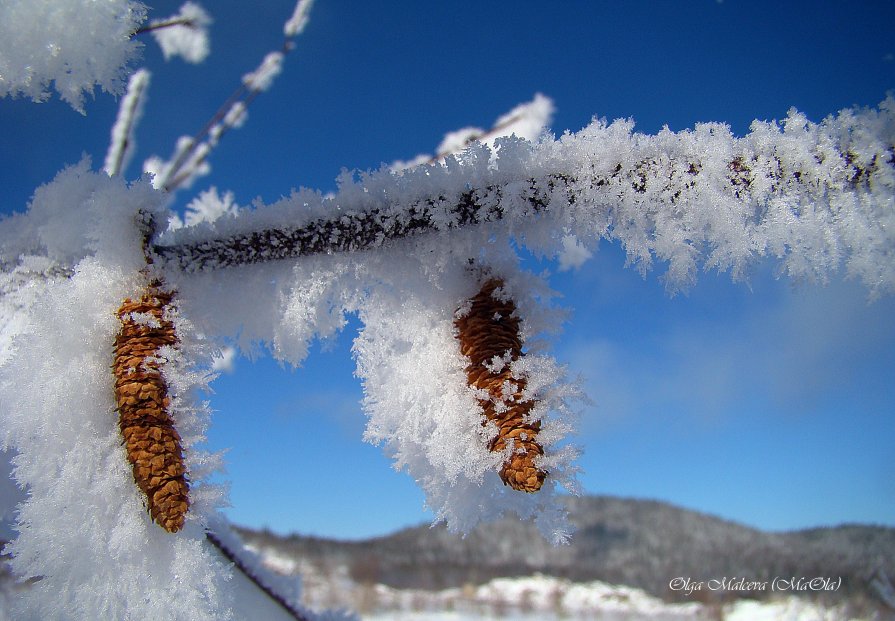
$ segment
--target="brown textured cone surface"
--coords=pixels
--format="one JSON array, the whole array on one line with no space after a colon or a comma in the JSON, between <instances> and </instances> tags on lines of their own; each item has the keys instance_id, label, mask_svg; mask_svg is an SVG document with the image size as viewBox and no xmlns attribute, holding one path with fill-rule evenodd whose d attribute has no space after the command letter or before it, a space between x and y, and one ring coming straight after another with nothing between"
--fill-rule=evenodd
<instances>
[{"instance_id":1,"label":"brown textured cone surface","mask_svg":"<svg viewBox=\"0 0 895 621\"><path fill-rule=\"evenodd\" d=\"M145 495L151 518L169 533L182 529L189 505L188 486L179 435L168 412L169 402L167 386L159 366L158 350L164 346L174 346L177 342L173 323L165 317L165 310L174 296L154 284L149 286L139 300L126 299L118 311L121 328L115 340L113 370L115 378L115 394L119 416L119 424L136 483Z\"/></svg>"},{"instance_id":2,"label":"brown textured cone surface","mask_svg":"<svg viewBox=\"0 0 895 621\"><path fill-rule=\"evenodd\" d=\"M507 363L498 373L487 369L495 356L502 359L508 352L511 362L522 356L522 341L519 332L519 318L514 316L515 304L510 300L501 300L494 297L495 290L504 284L498 279L491 279L484 283L480 291L471 301L469 313L455 319L462 354L468 357L470 362L466 369L468 383L475 388L487 390L491 398L479 400L487 418L498 426L499 431L489 444L490 451L503 451L512 440L514 450L509 459L503 464L499 474L504 483L519 491L534 492L541 488L547 473L534 465L535 459L545 451L535 438L540 428L540 421L528 421L527 416L535 404L532 400L522 400L526 380L513 377Z\"/></svg>"}]
</instances>

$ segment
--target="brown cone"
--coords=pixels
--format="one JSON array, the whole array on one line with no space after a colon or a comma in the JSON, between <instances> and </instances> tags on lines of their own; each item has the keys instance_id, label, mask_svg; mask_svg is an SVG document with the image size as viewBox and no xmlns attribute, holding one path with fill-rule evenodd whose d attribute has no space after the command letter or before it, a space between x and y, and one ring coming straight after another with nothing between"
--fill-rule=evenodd
<instances>
[{"instance_id":1,"label":"brown cone","mask_svg":"<svg viewBox=\"0 0 895 621\"><path fill-rule=\"evenodd\" d=\"M490 398L478 400L487 419L497 424L499 432L488 444L491 451L503 451L512 439L514 448L512 456L502 465L499 474L504 483L519 491L534 492L541 488L547 473L534 465L535 458L544 454L542 446L535 440L540 427L540 421L527 422L526 417L534 405L534 401L522 399L526 383L524 378L514 378L507 363L499 372L492 372L486 366L496 357L504 357L508 351L510 360L514 361L522 356L522 341L519 331L520 319L514 316L516 308L512 300L500 300L494 297L495 290L504 284L500 279L491 279L484 283L480 291L471 301L469 313L455 319L462 354L468 357L470 362L466 369L469 386L488 391ZM505 385L512 386L512 394L506 396Z\"/></svg>"},{"instance_id":2,"label":"brown cone","mask_svg":"<svg viewBox=\"0 0 895 621\"><path fill-rule=\"evenodd\" d=\"M122 324L114 345L115 394L119 416L119 424L136 483L145 495L152 519L168 532L176 532L182 528L189 505L188 486L179 435L168 412L169 402L167 386L159 367L161 361L156 358L159 348L178 344L173 323L164 317L166 307L172 302L173 294L159 289L159 283L152 283L138 301L126 299L117 312ZM135 318L132 313L144 314Z\"/></svg>"}]
</instances>

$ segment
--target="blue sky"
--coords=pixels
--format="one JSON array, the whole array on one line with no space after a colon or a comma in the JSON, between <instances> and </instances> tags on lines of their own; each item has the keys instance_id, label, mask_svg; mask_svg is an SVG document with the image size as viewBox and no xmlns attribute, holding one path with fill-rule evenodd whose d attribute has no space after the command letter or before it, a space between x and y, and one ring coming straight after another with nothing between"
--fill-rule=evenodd
<instances>
[{"instance_id":1,"label":"blue sky","mask_svg":"<svg viewBox=\"0 0 895 621\"><path fill-rule=\"evenodd\" d=\"M747 132L751 119L782 118L793 105L815 121L848 105L876 106L895 85L894 5L890 2L766 2L741 0L674 2L409 2L317 0L308 26L275 86L252 104L247 125L226 135L211 159L212 174L178 196L179 206L210 185L233 192L243 206L257 197L270 203L299 185L329 191L342 167L363 169L433 151L445 132L471 125L487 127L501 114L541 91L556 103L553 131L578 130L594 116L634 118L638 131L681 130L701 121L725 121L737 135ZM747 284L731 282L728 274L705 273L687 294L669 297L660 279L662 265L645 278L625 267L622 249L607 243L578 271L560 273L549 262L529 267L554 271L551 282L573 313L553 351L583 382L594 404L584 409L577 443L583 447L581 484L586 492L656 498L758 527L777 530L852 522L895 524L895 303L891 295L869 305L861 285L835 278L825 288L775 279L773 264L757 266ZM227 448L233 522L349 539L379 534L429 519L421 493L407 475L395 472L378 448L362 443L364 420L350 347L357 325L352 323L336 340L316 349L300 370L282 369L268 358L237 361L235 372L214 382L211 447ZM148 37L143 61L154 72L144 119L137 132L138 154L126 176L137 177L141 161L153 153L167 158L178 135L195 133L267 51L280 46L282 22L291 15L293 0L252 3L222 0L204 3L213 17L210 58L200 67L165 60ZM99 94L82 117L56 98L46 103L0 99L0 166L5 212L24 209L33 190L86 152L101 167L117 107L114 97ZM175 12L180 2L156 1L150 15L161 18Z\"/></svg>"}]
</instances>

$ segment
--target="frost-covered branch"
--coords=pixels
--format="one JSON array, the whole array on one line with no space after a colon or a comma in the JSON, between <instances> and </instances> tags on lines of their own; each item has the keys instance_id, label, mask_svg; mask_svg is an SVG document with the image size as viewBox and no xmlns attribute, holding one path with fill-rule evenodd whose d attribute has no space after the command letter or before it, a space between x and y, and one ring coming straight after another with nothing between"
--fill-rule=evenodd
<instances>
[{"instance_id":1,"label":"frost-covered branch","mask_svg":"<svg viewBox=\"0 0 895 621\"><path fill-rule=\"evenodd\" d=\"M258 576L244 556L245 552L242 544L229 529L221 531L223 535L209 531L206 535L206 540L212 545L241 573L268 597L275 602L291 617L298 621L311 621L309 617L292 605L279 593ZM242 555L237 550L243 551Z\"/></svg>"},{"instance_id":2,"label":"frost-covered branch","mask_svg":"<svg viewBox=\"0 0 895 621\"><path fill-rule=\"evenodd\" d=\"M668 262L671 287L686 286L695 278L697 265L730 270L738 278L756 257L769 255L780 259L793 278L823 278L844 259L851 274L860 276L873 291L895 290L895 213L892 208L895 191L895 103L890 97L876 110L847 110L816 125L793 110L782 123L755 122L749 135L737 139L724 124L700 124L693 130L675 133L666 129L654 136L633 133L631 121L595 122L580 132L535 145L520 141L502 141L496 161L488 148L479 145L441 165L426 166L397 175L385 170L365 175L359 183L345 181L339 194L328 200L305 190L275 205L205 226L162 234L151 246L161 262L190 272L307 255L371 249L400 238L500 220L523 237L530 225L550 228L553 240L571 231L580 237L618 239L626 247L630 261L648 269L654 257Z\"/></svg>"},{"instance_id":3,"label":"frost-covered branch","mask_svg":"<svg viewBox=\"0 0 895 621\"><path fill-rule=\"evenodd\" d=\"M470 146L476 141L492 146L497 138L513 135L535 142L550 125L555 108L552 100L538 92L531 101L520 104L499 118L488 131L477 127L466 127L447 133L437 148L435 155L421 154L408 161L397 161L390 164L391 171L400 171L422 164L430 164L442 161L449 155L455 154Z\"/></svg>"},{"instance_id":4,"label":"frost-covered branch","mask_svg":"<svg viewBox=\"0 0 895 621\"><path fill-rule=\"evenodd\" d=\"M0 2L0 97L22 95L37 101L48 99L51 82L60 96L76 110L83 113L84 94L93 92L96 85L106 92L117 93L123 90L126 66L139 55L140 44L131 37L146 17L146 7L140 2L129 0L110 0L86 3L80 0L37 0L26 2Z\"/></svg>"},{"instance_id":5,"label":"frost-covered branch","mask_svg":"<svg viewBox=\"0 0 895 621\"><path fill-rule=\"evenodd\" d=\"M132 75L129 81L127 92L121 101L116 121L111 131L111 140L105 161L104 170L111 176L119 175L127 166L132 156L135 146L135 129L142 115L146 91L149 85L151 74L147 69L140 69Z\"/></svg>"},{"instance_id":6,"label":"frost-covered branch","mask_svg":"<svg viewBox=\"0 0 895 621\"><path fill-rule=\"evenodd\" d=\"M304 29L308 21L308 15L312 2L305 0L299 0L293 14L284 25L285 40L280 49L268 53L256 69L244 75L241 84L223 104L199 132L192 137L184 136L179 139L172 157L167 162L155 156L144 162L144 170L154 175L153 186L169 192L188 186L198 177L208 173L210 168L207 162L208 156L228 130L241 127L247 118L249 106L261 92L268 90L281 71L285 57L295 46L294 40Z\"/></svg>"},{"instance_id":7,"label":"frost-covered branch","mask_svg":"<svg viewBox=\"0 0 895 621\"><path fill-rule=\"evenodd\" d=\"M284 34L288 37L294 37L302 33L309 21L309 16L314 0L297 0L293 13L289 20L284 24Z\"/></svg>"},{"instance_id":8,"label":"frost-covered branch","mask_svg":"<svg viewBox=\"0 0 895 621\"><path fill-rule=\"evenodd\" d=\"M137 35L149 33L155 31L178 26L194 27L196 25L192 19L188 17L174 17L164 20L156 20L145 26L143 26L137 29L134 34Z\"/></svg>"},{"instance_id":9,"label":"frost-covered branch","mask_svg":"<svg viewBox=\"0 0 895 621\"><path fill-rule=\"evenodd\" d=\"M168 265L172 264L186 271L213 269L316 254L328 254L376 248L392 240L445 228L454 228L502 219L505 211L500 205L500 196L505 190L499 186L490 186L480 190L471 190L463 193L452 202L444 196L419 201L402 210L375 207L368 210L348 211L338 210L338 215L333 219L321 218L296 228L285 226L241 233L221 239L213 239L169 245L162 243L152 245L151 250ZM526 198L534 210L546 207L545 198L532 179L531 192Z\"/></svg>"},{"instance_id":10,"label":"frost-covered branch","mask_svg":"<svg viewBox=\"0 0 895 621\"><path fill-rule=\"evenodd\" d=\"M181 6L179 13L163 20L154 20L148 25L137 30L134 34L151 33L161 48L166 60L173 56L181 55L188 63L200 63L209 55L209 42L207 28L212 21L209 15L199 4L188 1Z\"/></svg>"}]
</instances>

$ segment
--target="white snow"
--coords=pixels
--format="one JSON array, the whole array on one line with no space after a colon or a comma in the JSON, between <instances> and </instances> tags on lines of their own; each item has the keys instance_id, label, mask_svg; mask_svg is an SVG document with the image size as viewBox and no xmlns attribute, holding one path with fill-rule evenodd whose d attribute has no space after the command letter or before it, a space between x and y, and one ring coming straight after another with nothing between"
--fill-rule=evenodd
<instances>
[{"instance_id":1,"label":"white snow","mask_svg":"<svg viewBox=\"0 0 895 621\"><path fill-rule=\"evenodd\" d=\"M309 578L304 595L306 603L324 603L329 606L347 606L359 610L363 621L468 621L484 619L506 621L558 621L562 619L602 619L614 621L711 621L718 618L735 621L860 621L848 613L843 605L826 605L793 596L774 598L765 601L739 600L722 605L696 602L668 603L639 589L597 581L577 582L540 574L513 578L497 578L482 584L431 591L416 589L398 589L381 584L340 583L339 571L326 578L305 567L301 572Z\"/></svg>"},{"instance_id":2,"label":"white snow","mask_svg":"<svg viewBox=\"0 0 895 621\"><path fill-rule=\"evenodd\" d=\"M0 97L21 95L39 102L48 99L51 82L62 99L83 113L84 94L93 94L96 85L106 92L119 93L123 89L129 63L136 58L142 44L131 37L145 18L146 10L142 2L126 0L106 0L86 3L80 0L4 0L0 5Z\"/></svg>"},{"instance_id":3,"label":"white snow","mask_svg":"<svg viewBox=\"0 0 895 621\"><path fill-rule=\"evenodd\" d=\"M284 25L284 34L288 37L294 37L302 33L309 21L309 14L313 4L313 0L298 0L294 9L293 15L290 18Z\"/></svg>"},{"instance_id":4,"label":"white snow","mask_svg":"<svg viewBox=\"0 0 895 621\"><path fill-rule=\"evenodd\" d=\"M766 602L759 602L748 600L741 600L724 607L725 621L843 621L855 618L850 615L846 614L842 607L827 607L794 597L790 597L785 599Z\"/></svg>"},{"instance_id":5,"label":"white snow","mask_svg":"<svg viewBox=\"0 0 895 621\"><path fill-rule=\"evenodd\" d=\"M119 175L126 169L135 151L136 146L135 133L136 127L141 119L151 75L147 69L140 69L132 74L129 80L126 94L121 100L117 117L111 131L111 139L104 166L104 170L111 176Z\"/></svg>"},{"instance_id":6,"label":"white snow","mask_svg":"<svg viewBox=\"0 0 895 621\"><path fill-rule=\"evenodd\" d=\"M390 170L397 172L432 162L443 162L446 156L460 152L474 141L478 141L493 148L498 138L514 136L533 142L537 141L550 125L555 108L552 100L537 92L532 101L520 104L499 118L489 131L476 127L467 127L446 133L442 141L436 149L436 155L420 154L407 161L397 161L388 166Z\"/></svg>"},{"instance_id":7,"label":"white snow","mask_svg":"<svg viewBox=\"0 0 895 621\"><path fill-rule=\"evenodd\" d=\"M208 56L210 49L208 26L212 23L212 19L202 6L194 2L188 1L181 6L178 13L167 18L159 20L153 20L149 26L158 26L162 24L173 22L184 22L151 30L152 35L160 47L166 60L176 56L182 56L185 61L192 63L201 63Z\"/></svg>"},{"instance_id":8,"label":"white snow","mask_svg":"<svg viewBox=\"0 0 895 621\"><path fill-rule=\"evenodd\" d=\"M281 73L284 54L278 51L274 51L267 54L260 64L255 70L244 75L242 79L246 87L252 91L264 91L268 90L277 76Z\"/></svg>"}]
</instances>

